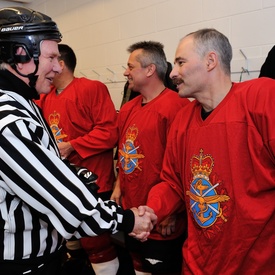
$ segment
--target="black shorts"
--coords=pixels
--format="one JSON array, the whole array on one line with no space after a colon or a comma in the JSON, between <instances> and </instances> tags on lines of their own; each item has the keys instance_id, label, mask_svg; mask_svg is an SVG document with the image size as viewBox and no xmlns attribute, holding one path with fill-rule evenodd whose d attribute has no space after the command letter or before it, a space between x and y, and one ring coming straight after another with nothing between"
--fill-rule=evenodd
<instances>
[{"instance_id":1,"label":"black shorts","mask_svg":"<svg viewBox=\"0 0 275 275\"><path fill-rule=\"evenodd\" d=\"M167 273L180 272L182 268L182 249L183 243L185 239L185 235L180 236L180 237L173 240L156 240L148 239L147 241L143 242L138 241L135 239L126 235L125 238L125 243L127 248L130 252L132 256L135 267L138 270L135 264L135 259L138 259L142 265L139 271L163 274Z\"/></svg>"}]
</instances>

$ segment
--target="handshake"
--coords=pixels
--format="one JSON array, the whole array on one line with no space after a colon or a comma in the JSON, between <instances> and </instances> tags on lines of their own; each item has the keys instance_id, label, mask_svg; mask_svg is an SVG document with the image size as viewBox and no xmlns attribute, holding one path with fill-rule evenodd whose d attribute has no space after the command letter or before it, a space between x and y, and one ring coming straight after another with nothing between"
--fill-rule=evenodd
<instances>
[{"instance_id":1,"label":"handshake","mask_svg":"<svg viewBox=\"0 0 275 275\"><path fill-rule=\"evenodd\" d=\"M142 242L146 241L148 237L150 234L150 232L156 224L157 222L157 217L154 212L150 207L146 206L140 206L137 208L135 207L130 209L133 211L135 218L135 222L133 230L133 231L128 235L133 237Z\"/></svg>"},{"instance_id":2,"label":"handshake","mask_svg":"<svg viewBox=\"0 0 275 275\"><path fill-rule=\"evenodd\" d=\"M135 222L134 227L132 231L129 235L143 242L147 240L147 238L150 234L150 232L157 223L157 217L154 212L150 207L146 206L139 206L138 208L134 207L130 209L134 214L135 218ZM99 188L96 183L97 179L98 178L96 174L90 171L84 167L79 167L71 163L67 159L63 159L63 161L78 177L82 182L89 186L90 191L91 191L95 194Z\"/></svg>"},{"instance_id":3,"label":"handshake","mask_svg":"<svg viewBox=\"0 0 275 275\"><path fill-rule=\"evenodd\" d=\"M154 213L153 209L147 206L139 206L138 208L134 207L130 209L134 214L135 218L135 222L133 230L129 235L143 242L147 240L147 238L150 234L150 232L157 223L157 217ZM90 191L95 194L99 188L96 183L97 178L98 178L96 174L90 171L84 167L79 167L71 163L67 159L63 159L63 161L78 177L82 182L89 186Z\"/></svg>"}]
</instances>

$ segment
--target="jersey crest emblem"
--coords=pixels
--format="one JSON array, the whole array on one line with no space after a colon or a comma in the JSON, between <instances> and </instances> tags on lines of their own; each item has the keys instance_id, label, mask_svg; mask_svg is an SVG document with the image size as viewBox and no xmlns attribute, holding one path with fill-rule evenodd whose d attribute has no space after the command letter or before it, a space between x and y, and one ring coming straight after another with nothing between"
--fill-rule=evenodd
<instances>
[{"instance_id":1,"label":"jersey crest emblem","mask_svg":"<svg viewBox=\"0 0 275 275\"><path fill-rule=\"evenodd\" d=\"M127 175L131 173L136 169L142 170L140 166L139 165L139 159L146 157L142 154L138 153L139 146L135 146L135 141L137 137L138 133L138 128L134 125L128 128L126 132L126 140L121 149L119 149L121 167Z\"/></svg>"},{"instance_id":2,"label":"jersey crest emblem","mask_svg":"<svg viewBox=\"0 0 275 275\"><path fill-rule=\"evenodd\" d=\"M61 142L64 140L62 139L68 136L66 134L62 134L62 128L59 128L60 116L60 114L55 111L51 114L49 116L49 124L52 132L54 136L57 143Z\"/></svg>"},{"instance_id":3,"label":"jersey crest emblem","mask_svg":"<svg viewBox=\"0 0 275 275\"><path fill-rule=\"evenodd\" d=\"M190 186L190 190L186 192L190 199L190 209L192 212L195 220L199 226L203 228L207 228L215 224L220 217L224 222L227 222L227 218L223 214L223 209L221 203L228 201L231 198L225 194L218 194L217 190L216 190L219 185L219 183L212 184L209 178L213 168L214 164L214 160L211 155L203 155L203 149L201 149L199 155L194 155L191 159L191 171L193 175L193 178Z\"/></svg>"}]
</instances>

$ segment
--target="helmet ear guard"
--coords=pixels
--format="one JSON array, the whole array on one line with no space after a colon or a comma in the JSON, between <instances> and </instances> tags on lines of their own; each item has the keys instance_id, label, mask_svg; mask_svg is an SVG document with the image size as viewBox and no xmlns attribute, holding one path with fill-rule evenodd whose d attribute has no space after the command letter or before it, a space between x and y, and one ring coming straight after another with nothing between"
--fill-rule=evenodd
<instances>
[{"instance_id":1,"label":"helmet ear guard","mask_svg":"<svg viewBox=\"0 0 275 275\"><path fill-rule=\"evenodd\" d=\"M24 44L18 44L14 45L13 51L14 55L14 63L26 63L30 61L32 57L31 56L31 55L28 50ZM26 54L24 55L20 55L16 54L16 53L18 49L19 48L23 48Z\"/></svg>"},{"instance_id":2,"label":"helmet ear guard","mask_svg":"<svg viewBox=\"0 0 275 275\"><path fill-rule=\"evenodd\" d=\"M29 78L35 75L38 69L39 60L38 59L40 55L40 45L42 40L52 40L60 42L62 38L62 36L55 22L48 16L42 13L23 7L11 7L0 9L0 63L8 63L19 73L16 68L16 63L24 63L28 62L33 58L37 67L34 72L28 76L22 75ZM22 47L25 51L27 55L16 55L18 47Z\"/></svg>"},{"instance_id":3,"label":"helmet ear guard","mask_svg":"<svg viewBox=\"0 0 275 275\"><path fill-rule=\"evenodd\" d=\"M12 43L8 42L9 43L3 42L0 48L0 63L4 62L10 64L14 69L15 64L20 63L26 63L30 61L32 57L33 54L31 54L25 44L21 44L17 42ZM24 55L20 55L16 54L18 49L18 48L22 47L24 50L26 54Z\"/></svg>"}]
</instances>

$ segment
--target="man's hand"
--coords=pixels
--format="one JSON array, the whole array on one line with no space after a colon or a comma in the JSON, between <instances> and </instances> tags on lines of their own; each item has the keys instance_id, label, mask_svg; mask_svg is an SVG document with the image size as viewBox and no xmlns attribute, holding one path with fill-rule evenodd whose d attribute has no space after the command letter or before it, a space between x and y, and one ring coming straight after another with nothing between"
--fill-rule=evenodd
<instances>
[{"instance_id":1,"label":"man's hand","mask_svg":"<svg viewBox=\"0 0 275 275\"><path fill-rule=\"evenodd\" d=\"M158 225L156 229L160 234L164 236L168 236L172 234L175 230L176 220L176 215L171 215L173 216L170 216L165 219Z\"/></svg>"},{"instance_id":2,"label":"man's hand","mask_svg":"<svg viewBox=\"0 0 275 275\"><path fill-rule=\"evenodd\" d=\"M74 149L71 145L70 142L61 142L57 144L60 152L61 157L65 158L69 158L68 157L71 153L72 151L73 153Z\"/></svg>"},{"instance_id":3,"label":"man's hand","mask_svg":"<svg viewBox=\"0 0 275 275\"><path fill-rule=\"evenodd\" d=\"M129 235L141 241L146 241L150 233L154 226L157 222L157 216L155 215L153 210L147 206L139 206L137 210L137 208L132 208L130 209L134 212L135 218L135 224L133 230Z\"/></svg>"}]
</instances>

